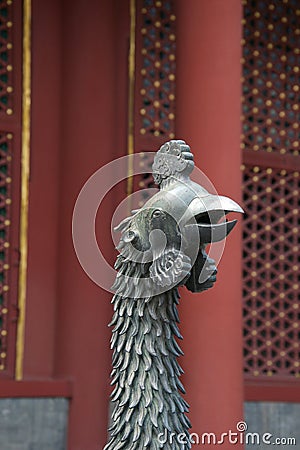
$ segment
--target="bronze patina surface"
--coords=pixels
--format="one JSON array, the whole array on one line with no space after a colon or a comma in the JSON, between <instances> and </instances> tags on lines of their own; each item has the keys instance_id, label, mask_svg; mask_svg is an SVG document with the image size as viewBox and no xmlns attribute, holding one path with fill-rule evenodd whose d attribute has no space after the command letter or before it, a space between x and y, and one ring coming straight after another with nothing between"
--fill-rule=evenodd
<instances>
[{"instance_id":1,"label":"bronze patina surface","mask_svg":"<svg viewBox=\"0 0 300 450\"><path fill-rule=\"evenodd\" d=\"M174 140L164 144L156 154L153 166L153 176L160 189L143 207L121 222L117 229L122 233L118 249L120 253L115 264L118 273L114 285L115 294L112 301L114 307L112 341L113 357L112 384L116 386L111 396L114 406L111 419L110 439L104 450L160 449L189 449L192 445L189 438L190 421L187 417L188 405L181 395L185 391L179 378L183 371L176 358L183 354L176 340L182 338L178 328L179 319L177 309L179 298L178 286L186 286L191 292L200 292L213 286L216 280L216 264L205 252L206 244L224 239L234 227L236 221L218 223L229 212L243 212L239 205L229 198L211 194L189 177L194 167L193 156L188 145L183 140ZM163 437L173 433L175 438L164 443Z\"/></svg>"}]
</instances>

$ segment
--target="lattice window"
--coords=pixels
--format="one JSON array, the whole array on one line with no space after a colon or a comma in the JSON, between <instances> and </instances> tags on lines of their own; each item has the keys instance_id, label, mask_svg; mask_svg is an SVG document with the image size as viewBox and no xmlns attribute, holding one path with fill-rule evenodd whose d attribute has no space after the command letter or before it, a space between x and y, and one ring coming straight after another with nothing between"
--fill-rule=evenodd
<instances>
[{"instance_id":1,"label":"lattice window","mask_svg":"<svg viewBox=\"0 0 300 450\"><path fill-rule=\"evenodd\" d=\"M243 226L244 236L244 365L247 376L257 377L274 376L281 380L300 376L300 272L299 211L300 177L299 135L300 53L300 9L298 0L276 0L268 2L257 0L244 0L243 77L243 132L242 139L243 156L245 217Z\"/></svg>"},{"instance_id":2,"label":"lattice window","mask_svg":"<svg viewBox=\"0 0 300 450\"><path fill-rule=\"evenodd\" d=\"M13 66L12 62L13 56L13 19L12 21L13 12L12 1L1 1L0 4L0 112L4 112L8 115L13 115Z\"/></svg>"},{"instance_id":3,"label":"lattice window","mask_svg":"<svg viewBox=\"0 0 300 450\"><path fill-rule=\"evenodd\" d=\"M21 143L21 60L22 54L21 50L22 40L21 34L22 26L22 2L13 2L9 0L4 1L0 0L0 377L10 377L14 375L16 331L16 327L18 311L18 298L17 294L18 282L19 236L20 165Z\"/></svg>"},{"instance_id":4,"label":"lattice window","mask_svg":"<svg viewBox=\"0 0 300 450\"><path fill-rule=\"evenodd\" d=\"M141 65L138 78L139 88L139 132L143 135L148 133L158 136L162 135L166 138L174 138L175 98L175 17L172 11L173 2L169 0L165 1L143 0L140 11L140 19L139 32L141 35L138 51L141 55Z\"/></svg>"},{"instance_id":5,"label":"lattice window","mask_svg":"<svg viewBox=\"0 0 300 450\"><path fill-rule=\"evenodd\" d=\"M145 152L145 156L141 158L141 164L151 170L151 164L148 159L146 152L156 150L166 141L175 137L175 70L176 62L175 57L176 41L175 26L176 18L174 12L174 0L157 1L153 0L137 0L136 62L136 76L134 106L135 110L135 134L135 152ZM153 187L152 175L146 174L135 181L135 189ZM147 199L148 195L144 191L141 195L140 206Z\"/></svg>"},{"instance_id":6,"label":"lattice window","mask_svg":"<svg viewBox=\"0 0 300 450\"><path fill-rule=\"evenodd\" d=\"M9 283L10 253L9 249L10 243L11 191L11 178L12 174L11 165L12 154L11 147L12 134L0 133L0 331L0 370L5 370L6 364L8 345L9 314Z\"/></svg>"},{"instance_id":7,"label":"lattice window","mask_svg":"<svg viewBox=\"0 0 300 450\"><path fill-rule=\"evenodd\" d=\"M245 2L244 13L244 49L243 67L244 78L243 91L244 99L243 106L244 122L243 127L245 148L260 151L299 154L299 111L300 41L300 6L298 0L278 0L270 2L256 0Z\"/></svg>"},{"instance_id":8,"label":"lattice window","mask_svg":"<svg viewBox=\"0 0 300 450\"><path fill-rule=\"evenodd\" d=\"M299 232L300 228L299 205L300 181L299 172L267 168L260 169L258 166L245 168L244 175L244 198L245 206L244 235L244 278L245 326L244 330L245 340L245 371L253 375L293 375L300 376L300 305L299 300L300 278L300 245Z\"/></svg>"}]
</instances>

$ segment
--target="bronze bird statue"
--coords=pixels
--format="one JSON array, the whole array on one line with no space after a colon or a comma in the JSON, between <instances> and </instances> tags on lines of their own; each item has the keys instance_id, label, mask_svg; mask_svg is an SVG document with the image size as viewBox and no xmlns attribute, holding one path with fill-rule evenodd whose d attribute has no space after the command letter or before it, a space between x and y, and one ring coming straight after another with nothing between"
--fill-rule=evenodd
<instances>
[{"instance_id":1,"label":"bronze bird statue","mask_svg":"<svg viewBox=\"0 0 300 450\"><path fill-rule=\"evenodd\" d=\"M185 392L179 377L183 372L176 358L183 354L175 338L182 339L178 326L179 320L177 308L180 299L178 286L185 286L193 292L200 292L213 286L217 272L215 262L204 252L207 244L225 239L237 221L219 221L229 212L243 212L240 206L229 198L212 194L189 178L194 166L193 156L188 145L183 140L173 140L164 144L156 154L152 168L154 180L160 189L144 206L122 221L116 230L122 232L118 248L119 254L115 266L118 273L113 287L115 294L113 298L114 315L110 325L113 327L111 345L113 350L111 384L115 386L111 396L113 404L109 440L104 450L167 449L190 449L192 444L189 433L191 425L186 415L189 406L180 394ZM162 437L171 434L182 437L165 442Z\"/></svg>"}]
</instances>

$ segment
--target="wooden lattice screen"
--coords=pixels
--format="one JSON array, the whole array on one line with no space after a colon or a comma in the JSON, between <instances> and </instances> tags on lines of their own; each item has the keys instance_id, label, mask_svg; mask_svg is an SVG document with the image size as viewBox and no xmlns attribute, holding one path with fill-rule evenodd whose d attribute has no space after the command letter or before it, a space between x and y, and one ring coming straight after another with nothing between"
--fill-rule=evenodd
<instances>
[{"instance_id":1,"label":"wooden lattice screen","mask_svg":"<svg viewBox=\"0 0 300 450\"><path fill-rule=\"evenodd\" d=\"M300 83L300 5L298 0L276 0L272 1L244 0L243 39L243 127L242 145L244 154L243 172L244 176L244 204L246 212L244 222L244 368L247 377L261 379L272 376L279 380L287 380L300 376L300 305L299 301L300 283L300 244L299 240L300 226L299 208L300 178L299 174L300 166L299 105Z\"/></svg>"},{"instance_id":2,"label":"wooden lattice screen","mask_svg":"<svg viewBox=\"0 0 300 450\"><path fill-rule=\"evenodd\" d=\"M21 71L22 51L21 47L22 19L22 2L1 1L0 0L0 377L12 377L14 373L16 330L16 325L18 313L18 300L17 295L19 252L18 242L19 238L20 161L21 145Z\"/></svg>"},{"instance_id":3,"label":"wooden lattice screen","mask_svg":"<svg viewBox=\"0 0 300 450\"><path fill-rule=\"evenodd\" d=\"M244 365L246 377L264 379L268 376L275 376L279 379L289 379L300 376L299 270L300 266L299 220L300 166L299 105L300 9L298 0L277 0L270 2L255 0L243 0L244 9L243 68L243 131L242 139L243 155L245 217L244 222ZM175 99L175 18L173 1L137 0L137 17L135 105L135 147L137 151L145 151L157 148L168 139L174 137ZM152 186L148 175L139 180L139 188ZM147 165L147 156L140 162Z\"/></svg>"},{"instance_id":4,"label":"wooden lattice screen","mask_svg":"<svg viewBox=\"0 0 300 450\"><path fill-rule=\"evenodd\" d=\"M169 138L174 138L175 98L175 17L171 0L165 1L143 0L138 2L137 21L137 33L141 33L141 39L137 39L137 73L136 94L137 102L136 121L137 131L140 136L145 138L149 135L153 137L161 137L163 142Z\"/></svg>"},{"instance_id":5,"label":"wooden lattice screen","mask_svg":"<svg viewBox=\"0 0 300 450\"><path fill-rule=\"evenodd\" d=\"M175 33L175 27L174 0L157 1L153 0L137 0L136 21L136 62L134 106L135 110L135 152L145 152L145 154L141 161L142 166L149 166L149 173L151 169L146 152L156 150L166 141L175 137L175 48L176 44ZM138 182L138 188L152 187L152 176L145 174ZM146 192L141 203L147 198Z\"/></svg>"}]
</instances>

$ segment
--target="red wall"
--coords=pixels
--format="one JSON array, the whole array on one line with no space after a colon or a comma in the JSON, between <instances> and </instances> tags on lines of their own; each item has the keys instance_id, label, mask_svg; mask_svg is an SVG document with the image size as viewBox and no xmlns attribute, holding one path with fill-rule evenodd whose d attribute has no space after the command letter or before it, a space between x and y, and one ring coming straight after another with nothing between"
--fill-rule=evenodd
<instances>
[{"instance_id":1,"label":"red wall","mask_svg":"<svg viewBox=\"0 0 300 450\"><path fill-rule=\"evenodd\" d=\"M107 326L111 316L110 294L102 290L89 279L79 264L73 248L71 230L72 211L78 194L85 181L100 167L116 157L126 153L127 88L127 25L128 15L127 2L105 1L45 1L33 0L32 21L32 117L28 282L24 370L24 380L46 380L71 379L73 386L69 425L69 450L94 450L104 445L106 438L110 361L109 343L110 331ZM121 186L111 199L105 203L101 210L101 244L105 254L114 259L114 248L109 232L110 217L119 193L123 193Z\"/></svg>"},{"instance_id":2,"label":"red wall","mask_svg":"<svg viewBox=\"0 0 300 450\"><path fill-rule=\"evenodd\" d=\"M117 0L63 0L43 1L33 0L32 59L32 150L30 192L27 321L25 345L24 378L49 380L70 379L73 387L69 426L69 450L94 450L103 446L106 439L110 361L108 323L111 316L110 295L102 290L90 280L79 265L72 245L71 226L72 211L78 194L85 181L100 167L126 151L127 96L128 4ZM239 170L239 97L240 1L233 0L229 9L223 0L190 0L178 2L178 10L177 137L186 139L196 154L196 164L209 175L220 192L239 200L240 177ZM198 296L184 296L181 310L185 351L184 367L189 368L185 381L191 406L191 418L196 431L225 431L241 418L242 393L241 389L240 282L240 245L239 234L236 229L226 248L217 286L209 293ZM105 204L98 220L103 251L112 261L114 257L113 245L107 227L115 205L125 192L122 185Z\"/></svg>"},{"instance_id":3,"label":"red wall","mask_svg":"<svg viewBox=\"0 0 300 450\"><path fill-rule=\"evenodd\" d=\"M42 7L40 1L33 1L32 36L32 63L31 152L28 245L29 249L28 258L28 270L27 299L24 374L24 379L52 377L53 367L55 350L54 345L56 307L57 299L57 284L58 234L59 212L57 206L59 195L59 173L61 134L61 113L60 109L61 87L61 27L60 0L51 2L44 2Z\"/></svg>"},{"instance_id":4,"label":"red wall","mask_svg":"<svg viewBox=\"0 0 300 450\"><path fill-rule=\"evenodd\" d=\"M177 137L187 140L195 154L195 163L210 179L220 195L228 196L239 202L241 198L241 181L240 120L241 88L240 84L241 70L240 62L241 21L242 13L240 0L188 0L184 2L180 0L177 3L177 60L176 129ZM229 430L236 431L236 425L243 417L242 360L242 332L241 315L242 311L241 260L241 231L236 227L228 238L218 271L216 286L208 291L197 295L184 292L181 304L181 316L184 341L185 358L183 364L186 369L185 383L191 408L190 415L194 433L213 432L220 434Z\"/></svg>"}]
</instances>

